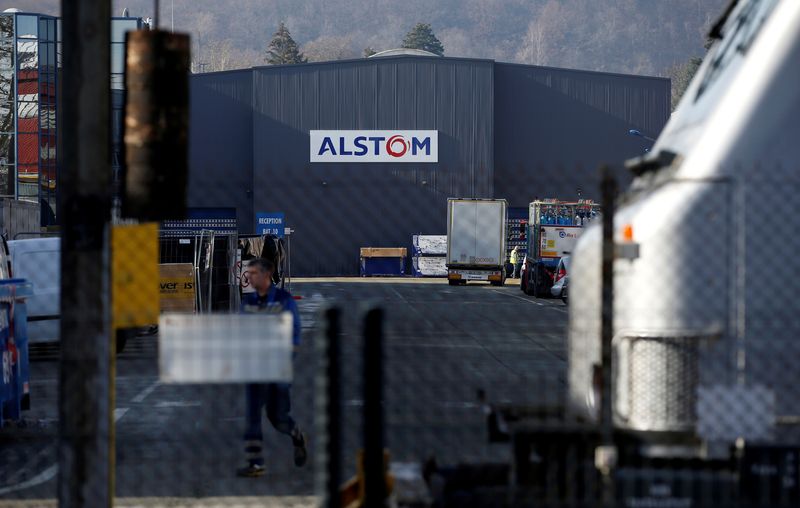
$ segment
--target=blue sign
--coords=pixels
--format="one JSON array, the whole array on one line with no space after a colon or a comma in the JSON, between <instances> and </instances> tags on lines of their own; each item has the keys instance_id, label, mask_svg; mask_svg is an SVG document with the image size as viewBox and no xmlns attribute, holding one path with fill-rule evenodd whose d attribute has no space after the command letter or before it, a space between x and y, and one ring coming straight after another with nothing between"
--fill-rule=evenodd
<instances>
[{"instance_id":1,"label":"blue sign","mask_svg":"<svg viewBox=\"0 0 800 508\"><path fill-rule=\"evenodd\" d=\"M283 212L258 212L256 215L256 233L260 235L275 235L283 239L285 232L285 216Z\"/></svg>"}]
</instances>

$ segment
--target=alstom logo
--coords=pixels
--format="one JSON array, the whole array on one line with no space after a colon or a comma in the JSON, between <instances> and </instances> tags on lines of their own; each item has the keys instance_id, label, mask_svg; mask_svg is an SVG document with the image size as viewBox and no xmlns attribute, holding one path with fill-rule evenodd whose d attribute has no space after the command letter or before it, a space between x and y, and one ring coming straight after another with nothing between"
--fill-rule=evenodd
<instances>
[{"instance_id":1,"label":"alstom logo","mask_svg":"<svg viewBox=\"0 0 800 508\"><path fill-rule=\"evenodd\" d=\"M340 130L338 131L310 131L310 162L386 162L433 163L438 162L438 131L416 130L410 131Z\"/></svg>"}]
</instances>

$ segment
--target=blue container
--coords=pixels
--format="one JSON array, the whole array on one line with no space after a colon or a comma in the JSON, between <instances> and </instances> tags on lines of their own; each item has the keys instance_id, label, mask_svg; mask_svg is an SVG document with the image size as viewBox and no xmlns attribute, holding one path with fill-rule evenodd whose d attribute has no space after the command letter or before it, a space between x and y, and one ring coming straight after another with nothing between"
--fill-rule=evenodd
<instances>
[{"instance_id":1,"label":"blue container","mask_svg":"<svg viewBox=\"0 0 800 508\"><path fill-rule=\"evenodd\" d=\"M362 277L369 276L401 276L405 274L405 269L407 252L407 248L381 248L368 247L360 249L360 274Z\"/></svg>"},{"instance_id":2,"label":"blue container","mask_svg":"<svg viewBox=\"0 0 800 508\"><path fill-rule=\"evenodd\" d=\"M26 298L33 295L32 285L23 279L0 280L0 364L0 427L6 419L15 420L20 420L23 407L23 400L30 395L30 379L28 349Z\"/></svg>"},{"instance_id":3,"label":"blue container","mask_svg":"<svg viewBox=\"0 0 800 508\"><path fill-rule=\"evenodd\" d=\"M362 257L360 271L361 276L401 276L405 274L405 257Z\"/></svg>"}]
</instances>

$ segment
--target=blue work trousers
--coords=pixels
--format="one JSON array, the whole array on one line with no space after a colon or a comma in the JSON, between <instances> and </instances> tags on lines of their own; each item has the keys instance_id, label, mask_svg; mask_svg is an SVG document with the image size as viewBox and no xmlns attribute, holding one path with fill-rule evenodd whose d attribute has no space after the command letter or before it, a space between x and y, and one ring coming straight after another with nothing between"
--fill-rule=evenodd
<instances>
[{"instance_id":1,"label":"blue work trousers","mask_svg":"<svg viewBox=\"0 0 800 508\"><path fill-rule=\"evenodd\" d=\"M285 383L270 383L268 384L246 384L246 428L244 437L247 457L250 463L263 465L264 461L262 451L262 444L263 440L261 411L265 406L267 416L272 425L277 431L291 436L297 426L290 414L291 407L290 392L290 385Z\"/></svg>"}]
</instances>

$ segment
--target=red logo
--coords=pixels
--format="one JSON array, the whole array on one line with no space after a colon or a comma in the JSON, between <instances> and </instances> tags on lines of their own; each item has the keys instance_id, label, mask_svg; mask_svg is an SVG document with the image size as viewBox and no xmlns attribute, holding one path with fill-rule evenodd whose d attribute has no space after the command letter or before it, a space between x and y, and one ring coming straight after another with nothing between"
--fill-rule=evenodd
<instances>
[{"instance_id":1,"label":"red logo","mask_svg":"<svg viewBox=\"0 0 800 508\"><path fill-rule=\"evenodd\" d=\"M389 138L386 143L386 150L388 154L394 157L401 157L405 154L408 149L408 144L401 135L396 135ZM400 150L395 151L394 147L399 144Z\"/></svg>"}]
</instances>

